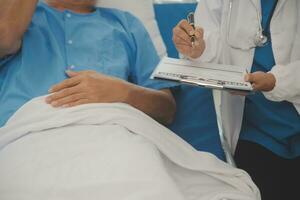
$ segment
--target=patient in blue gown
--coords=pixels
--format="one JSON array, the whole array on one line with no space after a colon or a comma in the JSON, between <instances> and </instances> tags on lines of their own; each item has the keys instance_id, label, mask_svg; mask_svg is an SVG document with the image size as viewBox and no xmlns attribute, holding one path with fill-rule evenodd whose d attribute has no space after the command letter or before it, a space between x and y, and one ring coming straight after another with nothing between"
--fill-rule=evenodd
<instances>
[{"instance_id":1,"label":"patient in blue gown","mask_svg":"<svg viewBox=\"0 0 300 200\"><path fill-rule=\"evenodd\" d=\"M60 1L56 0L41 2L31 0L18 2L20 6L11 7L6 9L17 9L9 13L19 12L18 19L19 27L25 23L23 19L30 14L29 6L34 7L31 19L22 34L22 38L18 42L18 37L13 37L15 33L5 34L0 32L0 46L6 38L13 38L13 43L8 47L0 47L0 128L24 104L35 97L50 94L45 101L55 107L70 107L90 103L108 103L121 102L129 104L147 114L161 123L167 124L172 121L175 111L175 102L169 88L174 85L163 82L150 80L149 78L159 59L149 36L140 21L130 14L119 10L99 8L94 7L95 1L82 1L70 0ZM0 17L0 24L10 17L8 13L5 19ZM8 28L14 29L13 23Z\"/></svg>"}]
</instances>

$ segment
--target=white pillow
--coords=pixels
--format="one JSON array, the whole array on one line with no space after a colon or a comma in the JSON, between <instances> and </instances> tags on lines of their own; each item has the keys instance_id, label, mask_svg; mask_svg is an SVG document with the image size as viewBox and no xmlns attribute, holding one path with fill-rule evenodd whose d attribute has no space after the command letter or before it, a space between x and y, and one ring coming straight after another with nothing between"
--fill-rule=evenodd
<instances>
[{"instance_id":1,"label":"white pillow","mask_svg":"<svg viewBox=\"0 0 300 200\"><path fill-rule=\"evenodd\" d=\"M155 15L153 5L153 0L98 0L97 6L101 7L114 8L127 11L131 13L140 19L144 24L151 37L153 42L160 57L162 57L166 55L166 48L161 36L155 17Z\"/></svg>"}]
</instances>

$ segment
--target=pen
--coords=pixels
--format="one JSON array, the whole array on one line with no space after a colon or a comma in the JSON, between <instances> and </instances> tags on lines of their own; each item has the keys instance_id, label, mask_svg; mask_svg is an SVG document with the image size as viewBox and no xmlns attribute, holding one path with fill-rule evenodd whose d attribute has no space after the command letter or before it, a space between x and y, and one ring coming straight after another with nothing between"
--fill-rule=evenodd
<instances>
[{"instance_id":1,"label":"pen","mask_svg":"<svg viewBox=\"0 0 300 200\"><path fill-rule=\"evenodd\" d=\"M188 22L193 28L195 31L195 26L194 13L192 12L190 12L187 17L187 20ZM192 46L194 46L195 40L195 35L192 35L191 38Z\"/></svg>"}]
</instances>

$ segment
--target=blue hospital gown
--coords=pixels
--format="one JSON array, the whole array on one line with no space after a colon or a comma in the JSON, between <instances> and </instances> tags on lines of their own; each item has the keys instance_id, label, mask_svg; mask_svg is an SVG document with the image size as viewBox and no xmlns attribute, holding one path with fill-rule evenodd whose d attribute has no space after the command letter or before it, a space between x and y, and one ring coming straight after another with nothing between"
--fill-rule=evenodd
<instances>
[{"instance_id":1,"label":"blue hospital gown","mask_svg":"<svg viewBox=\"0 0 300 200\"><path fill-rule=\"evenodd\" d=\"M50 87L62 81L67 78L65 71L70 68L75 71L88 70L94 70L100 73L126 80L144 87L155 89L169 88L171 85L165 82L150 80L149 77L160 60L148 34L140 21L128 13L113 9L97 8L94 12L87 14L79 14L67 10L62 12L50 7L44 3L39 3L36 10L30 25L23 38L22 47L18 53L7 58L0 60L0 127L4 125L9 118L23 105L30 100L35 97L47 94Z\"/></svg>"}]
</instances>

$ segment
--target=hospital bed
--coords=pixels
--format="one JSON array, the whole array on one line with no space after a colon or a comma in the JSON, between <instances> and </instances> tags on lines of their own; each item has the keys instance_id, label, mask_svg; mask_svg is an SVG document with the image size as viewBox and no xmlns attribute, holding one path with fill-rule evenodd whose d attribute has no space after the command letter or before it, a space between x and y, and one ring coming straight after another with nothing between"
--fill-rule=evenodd
<instances>
[{"instance_id":1,"label":"hospital bed","mask_svg":"<svg viewBox=\"0 0 300 200\"><path fill-rule=\"evenodd\" d=\"M211 90L186 86L182 86L176 88L172 91L177 103L177 113L174 122L168 127L174 132L188 142L195 148L202 151L210 152L217 156L220 160L225 160L225 156L221 144L215 109L213 101L213 96ZM197 0L191 0L174 1L166 0L142 0L138 1L132 0L101 0L98 6L117 8L126 10L137 16L145 25L155 45L160 57L166 55L177 58L178 57L178 53L172 41L172 30L177 23L186 17L188 13L194 11L197 5Z\"/></svg>"},{"instance_id":2,"label":"hospital bed","mask_svg":"<svg viewBox=\"0 0 300 200\"><path fill-rule=\"evenodd\" d=\"M170 131L141 112L123 104L86 105L65 110L54 109L44 103L44 96L30 101L10 119L5 129L0 130L2 137L0 144L0 199L16 200L56 199L59 195L63 199L79 200L84 199L100 199L117 200L121 199L162 200L168 199L177 200L260 200L259 191L250 178L244 171L236 169L217 159L211 154L196 151ZM181 87L173 91L177 100L181 101L175 121L170 128L183 138L192 134L196 142L187 139L195 148L213 153L220 158L224 158L218 135L218 129L211 91L207 90ZM159 23L160 9L164 9L166 5L156 4L154 9L151 1L129 0L101 0L100 6L117 7L128 10L134 13L136 8L130 7L135 4L140 10L143 5L143 10L136 13L147 27L161 57L170 52L172 47L165 46L161 38L155 16ZM189 120L194 118L198 119L195 124L188 124ZM196 125L198 131L194 132L195 128L187 127ZM195 4L190 4L190 8L194 10ZM9 190L13 188L17 189L18 193ZM17 157L11 155L27 155ZM147 16L143 15L149 11ZM13 163L13 170L10 164Z\"/></svg>"}]
</instances>

